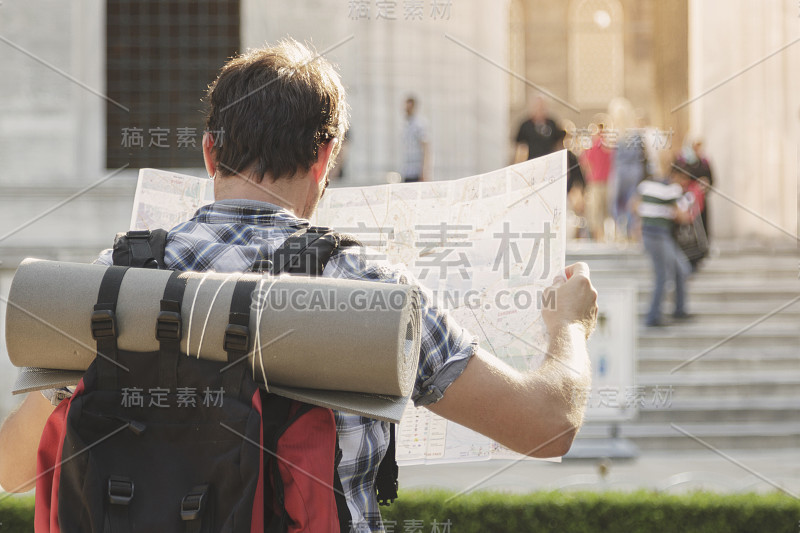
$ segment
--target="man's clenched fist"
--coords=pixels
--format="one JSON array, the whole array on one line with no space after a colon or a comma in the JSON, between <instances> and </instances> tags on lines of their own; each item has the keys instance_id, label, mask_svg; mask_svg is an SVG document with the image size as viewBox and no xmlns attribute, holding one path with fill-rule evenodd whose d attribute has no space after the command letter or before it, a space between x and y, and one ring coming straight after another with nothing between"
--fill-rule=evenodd
<instances>
[{"instance_id":1,"label":"man's clenched fist","mask_svg":"<svg viewBox=\"0 0 800 533\"><path fill-rule=\"evenodd\" d=\"M568 266L565 271L567 279L557 278L552 286L545 290L544 301L555 301L555 308L543 308L543 318L548 329L551 334L560 328L575 324L583 326L587 339L595 328L598 310L597 301L597 292L592 285L589 275L589 268L587 264L581 262ZM551 290L555 292L555 299L550 294Z\"/></svg>"}]
</instances>

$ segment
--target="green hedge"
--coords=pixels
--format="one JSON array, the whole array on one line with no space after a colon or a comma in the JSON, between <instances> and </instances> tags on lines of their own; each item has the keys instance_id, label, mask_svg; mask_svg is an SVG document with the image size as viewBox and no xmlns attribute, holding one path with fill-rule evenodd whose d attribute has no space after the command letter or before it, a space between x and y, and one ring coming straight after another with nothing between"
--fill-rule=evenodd
<instances>
[{"instance_id":1,"label":"green hedge","mask_svg":"<svg viewBox=\"0 0 800 533\"><path fill-rule=\"evenodd\" d=\"M31 495L12 495L0 492L0 533L29 533L33 531L33 511L34 497Z\"/></svg>"},{"instance_id":2,"label":"green hedge","mask_svg":"<svg viewBox=\"0 0 800 533\"><path fill-rule=\"evenodd\" d=\"M800 533L800 501L782 493L766 494L736 494L694 493L682 495L670 495L641 491L629 493L595 492L539 492L526 494L478 493L461 496L446 502L454 494L445 492L406 492L391 506L383 509L384 521L395 521L394 533L402 533L416 520L421 533L437 531L444 533L445 529L441 524L450 521L450 532L457 533L557 532L562 533L781 533Z\"/></svg>"},{"instance_id":3,"label":"green hedge","mask_svg":"<svg viewBox=\"0 0 800 533\"><path fill-rule=\"evenodd\" d=\"M453 494L447 492L405 491L393 506L382 508L384 519L395 533L410 531L421 533L508 533L514 532L611 533L800 533L800 501L781 493L727 495L701 492L682 495L668 495L642 491L630 493L595 492L539 492L527 494L478 493L461 496L447 502ZM33 513L33 496L4 497L0 501L0 533L28 533L32 531Z\"/></svg>"}]
</instances>

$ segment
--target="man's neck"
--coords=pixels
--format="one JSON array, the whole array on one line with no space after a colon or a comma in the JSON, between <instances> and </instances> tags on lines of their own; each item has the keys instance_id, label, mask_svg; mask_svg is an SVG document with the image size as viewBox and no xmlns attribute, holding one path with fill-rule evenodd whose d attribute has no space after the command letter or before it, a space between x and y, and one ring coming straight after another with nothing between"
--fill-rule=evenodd
<instances>
[{"instance_id":1,"label":"man's neck","mask_svg":"<svg viewBox=\"0 0 800 533\"><path fill-rule=\"evenodd\" d=\"M302 218L306 216L304 212L306 197L306 190L301 190L300 183L294 183L289 179L278 180L273 182L266 177L259 183L236 176L229 176L225 177L216 177L214 185L215 200L243 199L269 203L281 207Z\"/></svg>"}]
</instances>

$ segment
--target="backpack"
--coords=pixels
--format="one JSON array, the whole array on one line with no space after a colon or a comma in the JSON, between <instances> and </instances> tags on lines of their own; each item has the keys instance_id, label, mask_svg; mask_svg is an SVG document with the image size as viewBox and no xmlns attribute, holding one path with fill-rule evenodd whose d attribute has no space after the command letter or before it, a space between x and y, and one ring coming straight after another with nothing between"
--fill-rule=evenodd
<instances>
[{"instance_id":1,"label":"backpack","mask_svg":"<svg viewBox=\"0 0 800 533\"><path fill-rule=\"evenodd\" d=\"M350 531L350 517L337 471L341 457L332 410L273 395L259 388L241 361L247 358L252 281L236 282L225 337L226 362L209 361L181 354L181 304L187 281L178 270L172 273L164 291L155 333L160 350L148 353L117 350L115 304L127 268L165 268L164 255L167 231L157 230L117 235L112 256L114 264L104 274L91 322L98 353L71 397L58 405L45 426L38 453L35 531L124 533L136 531L243 532ZM252 265L252 271L320 276L331 255L341 248L360 244L355 240L325 228L309 227L292 234L270 258L261 258ZM389 450L380 467L376 484L382 505L396 498L397 477L392 426Z\"/></svg>"}]
</instances>

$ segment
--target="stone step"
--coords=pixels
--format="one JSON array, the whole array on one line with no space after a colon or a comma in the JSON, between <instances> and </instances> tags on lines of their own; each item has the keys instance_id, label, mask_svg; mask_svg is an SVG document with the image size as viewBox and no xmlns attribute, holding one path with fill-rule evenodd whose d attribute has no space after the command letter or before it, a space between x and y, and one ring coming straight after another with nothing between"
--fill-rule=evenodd
<instances>
[{"instance_id":1,"label":"stone step","mask_svg":"<svg viewBox=\"0 0 800 533\"><path fill-rule=\"evenodd\" d=\"M577 252L571 246L568 261L583 260L590 264L593 280L601 295L604 287L637 286L637 384L648 390L658 387L672 390L671 403L657 405L645 402L636 419L618 424L622 437L630 438L641 450L703 450L703 446L671 427L674 423L714 446L727 449L798 449L800 443L800 300L742 333L738 332L800 296L798 273L800 258L796 249L724 242L689 281L689 310L697 316L692 321L661 328L642 328L652 291L652 276L649 258L637 246L619 250L594 246ZM589 420L577 439L605 438L609 435L608 424ZM733 335L735 336L692 362L673 372L675 368ZM670 294L662 307L666 313L673 309Z\"/></svg>"},{"instance_id":2,"label":"stone step","mask_svg":"<svg viewBox=\"0 0 800 533\"><path fill-rule=\"evenodd\" d=\"M660 408L647 402L638 410L637 424L674 423L680 425L684 423L762 423L767 422L800 423L800 410L798 406L799 400L795 397L782 397L769 395L765 396L727 398L714 397L695 399L685 399L677 398Z\"/></svg>"},{"instance_id":3,"label":"stone step","mask_svg":"<svg viewBox=\"0 0 800 533\"><path fill-rule=\"evenodd\" d=\"M675 321L665 327L641 327L636 330L640 339L654 337L672 338L676 337L687 338L723 338L743 330L730 325L711 325L702 323L701 319L693 317L687 320ZM793 335L800 342L800 323L790 323L772 322L773 319L782 318L779 313L769 317L762 315L763 321L755 324L745 332L755 335Z\"/></svg>"},{"instance_id":4,"label":"stone step","mask_svg":"<svg viewBox=\"0 0 800 533\"><path fill-rule=\"evenodd\" d=\"M773 449L800 449L800 422L707 423L686 422L675 425L718 450L752 449L756 450ZM630 439L643 451L667 450L671 451L708 449L695 440L676 429L668 423L645 423L625 422L617 424L620 437ZM608 438L611 426L607 423L587 423L578 434L578 439Z\"/></svg>"},{"instance_id":5,"label":"stone step","mask_svg":"<svg viewBox=\"0 0 800 533\"><path fill-rule=\"evenodd\" d=\"M750 301L730 302L722 306L718 302L706 301L692 302L692 312L697 314L698 319L704 319L712 317L728 317L735 319L750 317L754 319L759 318L776 310L780 306L772 302L759 300L755 301ZM775 317L800 317L800 299L797 302L780 311ZM646 313L649 308L649 302L640 302L637 309L640 315ZM790 302L792 298L787 298L786 303Z\"/></svg>"},{"instance_id":6,"label":"stone step","mask_svg":"<svg viewBox=\"0 0 800 533\"><path fill-rule=\"evenodd\" d=\"M741 283L737 284L723 283L696 283L690 282L688 288L688 299L690 304L698 302L713 304L732 304L741 305L758 302L764 305L772 305L776 308L783 304L787 304L800 295L800 283L795 280L772 284L756 283ZM647 304L651 297L652 286L648 283L641 285L637 283L639 305ZM619 283L607 284L597 279L596 287L601 293L604 286L619 286ZM665 301L671 301L672 297L671 291L668 291ZM789 307L797 306L800 302L796 302Z\"/></svg>"},{"instance_id":7,"label":"stone step","mask_svg":"<svg viewBox=\"0 0 800 533\"><path fill-rule=\"evenodd\" d=\"M761 312L731 312L726 305L719 305L717 310L703 310L705 302L698 303L690 302L687 307L694 316L690 321L673 321L669 315L673 308L672 304L662 306L662 312L665 313L664 319L670 323L667 328L679 330L689 324L717 329L725 327L735 331L757 322L756 328L762 325L784 328L789 328L800 324L800 305L793 306L766 318L764 317L780 306L770 304L767 311ZM639 327L645 323L649 304L641 302L638 311ZM795 312L794 307L798 308Z\"/></svg>"},{"instance_id":8,"label":"stone step","mask_svg":"<svg viewBox=\"0 0 800 533\"><path fill-rule=\"evenodd\" d=\"M754 239L749 239L745 241L713 241L711 247L707 261L745 259L763 257L798 257L798 250L795 243L788 238L779 243L764 243ZM588 259L619 259L644 255L644 249L640 243L622 244L606 244L581 241L568 241L566 253L567 257L580 257Z\"/></svg>"},{"instance_id":9,"label":"stone step","mask_svg":"<svg viewBox=\"0 0 800 533\"><path fill-rule=\"evenodd\" d=\"M688 307L691 313L696 316L690 320L694 324L716 328L727 327L734 331L745 327L758 321L760 325L780 327L790 327L800 325L800 312L789 313L785 311L764 319L766 313L738 314L715 313L705 314L697 310L694 304L690 303ZM671 321L671 325L666 327L675 329L683 327L687 322ZM647 311L643 310L639 312L639 326L645 324ZM664 319L670 321L669 313L672 309L672 305L661 307L665 314Z\"/></svg>"},{"instance_id":10,"label":"stone step","mask_svg":"<svg viewBox=\"0 0 800 533\"><path fill-rule=\"evenodd\" d=\"M741 257L719 258L704 261L699 271L691 276L693 281L702 282L752 280L766 281L785 280L797 280L800 269L800 254L762 255L754 255ZM567 255L567 264L579 261L588 262L594 279L600 281L608 279L616 279L648 283L652 276L652 268L649 257L643 254L628 253L620 255L598 256Z\"/></svg>"},{"instance_id":11,"label":"stone step","mask_svg":"<svg viewBox=\"0 0 800 533\"><path fill-rule=\"evenodd\" d=\"M723 345L708 353L682 368L679 372L691 373L712 371L719 372L731 371L748 373L756 370L773 371L800 371L800 354L796 348L790 347L776 347L764 346L756 348L745 348ZM700 352L692 354L682 351L660 347L652 347L647 349L639 348L637 355L637 370L640 374L665 373L669 372L692 356Z\"/></svg>"},{"instance_id":12,"label":"stone step","mask_svg":"<svg viewBox=\"0 0 800 533\"><path fill-rule=\"evenodd\" d=\"M746 361L773 358L781 358L800 362L800 352L794 347L775 347L766 345L754 348L739 347L723 344L700 359L714 358ZM639 346L637 352L637 358L640 362L652 360L677 361L685 360L686 356L685 352L659 346L645 347Z\"/></svg>"},{"instance_id":13,"label":"stone step","mask_svg":"<svg viewBox=\"0 0 800 533\"><path fill-rule=\"evenodd\" d=\"M711 245L711 255L715 257L769 256L770 257L775 257L787 255L798 257L798 249L797 244L794 240L787 236L786 238L782 237L777 240L764 241L758 238L754 238L739 240L714 240Z\"/></svg>"},{"instance_id":14,"label":"stone step","mask_svg":"<svg viewBox=\"0 0 800 533\"><path fill-rule=\"evenodd\" d=\"M699 272L754 271L767 269L788 270L797 271L800 254L795 255L763 256L759 255L722 258L705 259L701 264ZM584 256L576 254L569 254L565 255L567 262L583 261L599 269L605 269L617 266L640 266L646 269L651 268L651 260L649 256L642 252L637 254L603 257Z\"/></svg>"},{"instance_id":15,"label":"stone step","mask_svg":"<svg viewBox=\"0 0 800 533\"><path fill-rule=\"evenodd\" d=\"M672 388L672 396L673 400L688 401L710 398L745 398L763 396L785 399L792 398L796 399L800 397L800 371L772 371L760 370L747 372L725 371L707 372L687 371L690 365L674 372L658 373L638 373L635 384L649 390L658 387L662 390Z\"/></svg>"},{"instance_id":16,"label":"stone step","mask_svg":"<svg viewBox=\"0 0 800 533\"><path fill-rule=\"evenodd\" d=\"M759 324L745 331L741 328L731 327L713 327L695 324L687 324L682 326L655 328L640 327L638 337L638 346L642 348L660 347L673 349L686 353L688 358L694 352L704 351L722 342L722 346L749 347L754 348L766 346L795 348L800 350L800 331L796 327L764 324Z\"/></svg>"},{"instance_id":17,"label":"stone step","mask_svg":"<svg viewBox=\"0 0 800 533\"><path fill-rule=\"evenodd\" d=\"M745 275L756 274L767 271L773 271L796 277L798 270L798 258L787 256L774 258L748 258L724 261L720 260L706 261L702 263L695 275L699 277L713 277L718 275L731 274ZM587 263L593 273L612 273L627 274L633 272L649 273L652 269L652 263L648 256L622 258L598 259L575 257L566 257L567 264L582 261Z\"/></svg>"},{"instance_id":18,"label":"stone step","mask_svg":"<svg viewBox=\"0 0 800 533\"><path fill-rule=\"evenodd\" d=\"M712 267L718 265L752 264L766 266L773 264L793 264L797 267L797 262L800 258L800 251L796 248L774 253L712 254L704 259L702 263L704 267ZM634 262L639 261L649 264L650 259L643 247L633 247L628 249L616 251L612 250L594 253L577 251L569 247L565 255L566 259L602 262Z\"/></svg>"},{"instance_id":19,"label":"stone step","mask_svg":"<svg viewBox=\"0 0 800 533\"><path fill-rule=\"evenodd\" d=\"M764 283L791 283L797 279L798 272L796 267L792 269L771 269L754 271L733 271L713 272L701 271L690 276L690 283L694 285L723 282L732 285L744 279ZM653 274L649 269L632 269L622 270L618 267L610 267L606 269L600 269L590 264L590 274L594 284L604 284L615 281L627 283L633 283L641 287L648 287L652 284Z\"/></svg>"},{"instance_id":20,"label":"stone step","mask_svg":"<svg viewBox=\"0 0 800 533\"><path fill-rule=\"evenodd\" d=\"M798 272L795 268L791 270L771 269L750 272L742 271L728 271L715 273L707 272L694 273L689 275L689 285L701 287L716 287L721 286L725 289L735 290L742 284L780 285L784 284L798 286ZM594 268L589 264L590 272L593 283L605 285L614 284L626 285L633 284L638 287L647 288L653 284L654 274L650 269L625 269L624 267L614 266L604 269Z\"/></svg>"},{"instance_id":21,"label":"stone step","mask_svg":"<svg viewBox=\"0 0 800 533\"><path fill-rule=\"evenodd\" d=\"M769 450L783 450L800 449L800 434L796 433L784 435L766 435L758 433L756 429L753 434L716 436L702 438L705 442L719 450L752 450L756 451ZM632 438L633 443L642 451L669 451L674 452L679 451L702 450L707 448L689 438L679 434L678 437L684 438L666 439L660 436L643 436Z\"/></svg>"},{"instance_id":22,"label":"stone step","mask_svg":"<svg viewBox=\"0 0 800 533\"><path fill-rule=\"evenodd\" d=\"M681 368L678 372L694 373L703 372L737 372L745 374L757 370L780 372L788 372L800 370L800 362L796 359L782 358L751 360L736 360L715 358L709 355L700 358ZM684 356L681 360L647 361L639 361L637 365L637 373L642 374L669 373L688 358ZM800 395L797 402L800 404Z\"/></svg>"},{"instance_id":23,"label":"stone step","mask_svg":"<svg viewBox=\"0 0 800 533\"><path fill-rule=\"evenodd\" d=\"M648 390L654 389L657 385L661 391L665 391L671 388L673 398L685 400L696 400L711 397L726 396L730 398L747 397L770 395L781 398L795 399L800 405L800 398L797 393L800 388L800 378L786 382L761 381L755 380L745 381L741 380L732 383L724 384L692 383L675 383L671 385L664 382L659 382L650 386Z\"/></svg>"}]
</instances>

